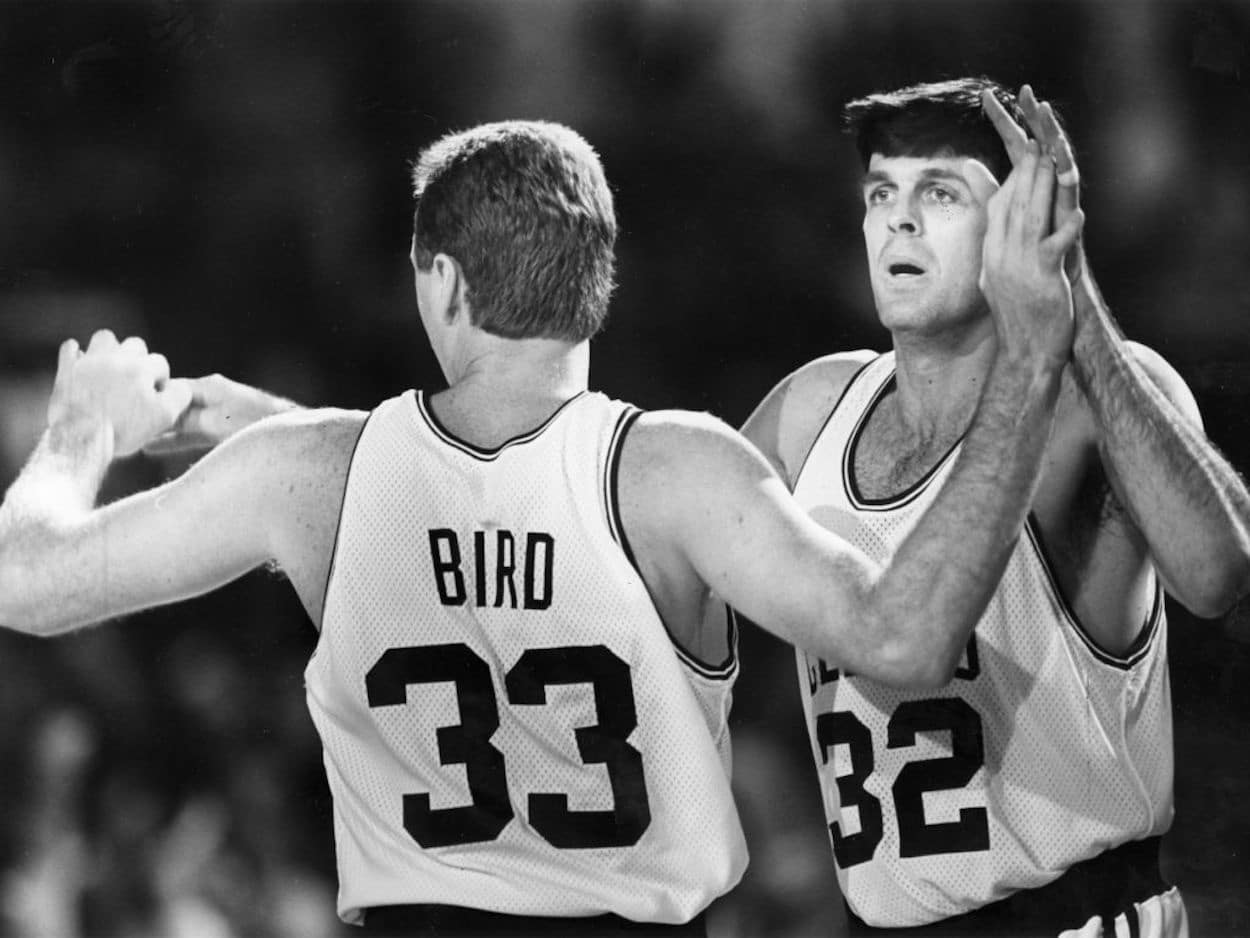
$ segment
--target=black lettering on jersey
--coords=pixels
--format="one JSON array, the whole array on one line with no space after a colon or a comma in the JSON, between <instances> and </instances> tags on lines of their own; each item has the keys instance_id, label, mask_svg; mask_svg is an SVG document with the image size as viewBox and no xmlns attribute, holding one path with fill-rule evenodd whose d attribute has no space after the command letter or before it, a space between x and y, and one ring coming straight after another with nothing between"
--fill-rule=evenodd
<instances>
[{"instance_id":1,"label":"black lettering on jersey","mask_svg":"<svg viewBox=\"0 0 1250 938\"><path fill-rule=\"evenodd\" d=\"M486 579L486 531L474 531L475 584L475 605L480 608L486 606L487 602Z\"/></svg>"},{"instance_id":2,"label":"black lettering on jersey","mask_svg":"<svg viewBox=\"0 0 1250 938\"><path fill-rule=\"evenodd\" d=\"M524 592L524 605L525 609L540 610L549 608L551 604L553 572L554 538L549 534L541 532L529 532L526 537ZM540 568L542 572L541 591L537 588L537 573Z\"/></svg>"},{"instance_id":3,"label":"black lettering on jersey","mask_svg":"<svg viewBox=\"0 0 1250 938\"><path fill-rule=\"evenodd\" d=\"M460 568L461 556L458 540L454 531L446 528L428 530L435 579L441 603L445 605L456 606L463 605L467 598L463 574Z\"/></svg>"},{"instance_id":4,"label":"black lettering on jersey","mask_svg":"<svg viewBox=\"0 0 1250 938\"><path fill-rule=\"evenodd\" d=\"M488 531L473 531L472 552L473 603L480 608L488 606L518 608L517 572L523 573L521 602L526 610L544 610L551 606L553 590L554 537L544 532L525 533L524 570L518 570L517 535L506 529L496 529L493 544ZM441 603L450 606L464 605L468 599L461 549L456 532L450 528L429 529L430 550L435 582ZM493 600L490 595L491 579L494 583Z\"/></svg>"},{"instance_id":5,"label":"black lettering on jersey","mask_svg":"<svg viewBox=\"0 0 1250 938\"><path fill-rule=\"evenodd\" d=\"M955 672L955 677L960 679L973 680L980 675L979 657L975 631L971 636Z\"/></svg>"},{"instance_id":6,"label":"black lettering on jersey","mask_svg":"<svg viewBox=\"0 0 1250 938\"><path fill-rule=\"evenodd\" d=\"M495 593L493 605L497 608L503 605L504 588L506 584L510 608L517 608L517 594L513 576L515 569L515 541L511 532L505 529L497 530Z\"/></svg>"},{"instance_id":7,"label":"black lettering on jersey","mask_svg":"<svg viewBox=\"0 0 1250 938\"><path fill-rule=\"evenodd\" d=\"M831 668L823 659L807 656L807 666L809 693L814 694L819 687L840 680L840 671L836 668Z\"/></svg>"}]
</instances>

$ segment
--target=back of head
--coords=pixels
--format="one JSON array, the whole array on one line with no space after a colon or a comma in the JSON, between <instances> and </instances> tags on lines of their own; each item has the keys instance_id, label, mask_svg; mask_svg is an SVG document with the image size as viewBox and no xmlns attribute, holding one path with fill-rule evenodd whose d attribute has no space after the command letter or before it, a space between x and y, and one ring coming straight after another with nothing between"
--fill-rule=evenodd
<instances>
[{"instance_id":1,"label":"back of head","mask_svg":"<svg viewBox=\"0 0 1250 938\"><path fill-rule=\"evenodd\" d=\"M420 269L428 269L437 253L447 254L460 264L467 281L473 325L505 338L549 338L578 342L592 337L603 325L613 284L616 225L612 197L597 155L584 139L565 126L539 121L507 121L482 125L443 137L420 153L413 170L415 260Z\"/></svg>"},{"instance_id":2,"label":"back of head","mask_svg":"<svg viewBox=\"0 0 1250 938\"><path fill-rule=\"evenodd\" d=\"M981 92L989 89L1021 127L1027 127L1015 96L1000 84L984 77L968 77L910 86L893 91L878 93L849 102L843 109L843 120L847 130L854 135L862 164L866 169L873 153L888 157L903 156L923 157L959 156L979 159L1001 183L1010 171L1010 161L1000 137L982 107Z\"/></svg>"}]
</instances>

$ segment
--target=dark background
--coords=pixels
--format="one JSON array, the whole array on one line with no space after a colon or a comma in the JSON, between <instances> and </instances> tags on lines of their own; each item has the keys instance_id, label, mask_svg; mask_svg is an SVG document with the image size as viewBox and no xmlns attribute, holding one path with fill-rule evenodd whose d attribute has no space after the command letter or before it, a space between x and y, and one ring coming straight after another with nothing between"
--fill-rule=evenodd
<instances>
[{"instance_id":1,"label":"dark background","mask_svg":"<svg viewBox=\"0 0 1250 938\"><path fill-rule=\"evenodd\" d=\"M1087 239L1094 269L1127 334L1159 349L1194 387L1216 444L1242 469L1250 465L1250 7L1244 3L772 2L501 2L319 3L0 3L0 474L11 480L40 432L58 341L103 327L142 335L184 375L219 371L306 402L366 407L407 387L441 385L410 296L408 160L441 133L487 120L524 116L570 123L601 151L620 219L619 285L608 330L595 343L592 383L641 405L705 408L737 425L778 378L825 351L889 345L875 321L862 257L856 159L836 117L847 97L909 82L985 72L1015 87L1026 80L1066 113L1086 181ZM303 707L302 669L316 637L281 577L261 571L211 596L47 643L0 633L0 935L311 936L336 934L332 837L317 740ZM1166 866L1187 894L1194 935L1248 934L1250 612L1205 622L1170 606L1177 749L1177 822L1166 842ZM736 783L751 841L753 868L739 892L714 911L717 934L824 935L837 927L837 893L788 650L756 633L745 635L735 723ZM179 467L136 458L113 473L110 495L159 481Z\"/></svg>"}]
</instances>

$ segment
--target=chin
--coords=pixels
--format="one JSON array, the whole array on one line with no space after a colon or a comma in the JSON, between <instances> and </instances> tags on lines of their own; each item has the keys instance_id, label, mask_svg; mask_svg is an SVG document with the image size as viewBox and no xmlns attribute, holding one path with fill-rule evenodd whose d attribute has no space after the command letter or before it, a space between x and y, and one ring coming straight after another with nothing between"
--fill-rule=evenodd
<instances>
[{"instance_id":1,"label":"chin","mask_svg":"<svg viewBox=\"0 0 1250 938\"><path fill-rule=\"evenodd\" d=\"M895 301L887 303L878 305L877 311L879 320L884 327L892 332L907 332L924 331L939 324L931 310L922 305Z\"/></svg>"}]
</instances>

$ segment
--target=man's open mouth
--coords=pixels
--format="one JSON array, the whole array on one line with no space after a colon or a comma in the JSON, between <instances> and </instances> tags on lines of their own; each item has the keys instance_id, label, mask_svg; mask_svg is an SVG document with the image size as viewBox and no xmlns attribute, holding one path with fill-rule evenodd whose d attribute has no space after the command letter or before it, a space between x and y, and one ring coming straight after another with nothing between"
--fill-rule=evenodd
<instances>
[{"instance_id":1,"label":"man's open mouth","mask_svg":"<svg viewBox=\"0 0 1250 938\"><path fill-rule=\"evenodd\" d=\"M891 276L915 276L922 275L925 271L920 266L906 262L896 262L889 265L887 269Z\"/></svg>"}]
</instances>

